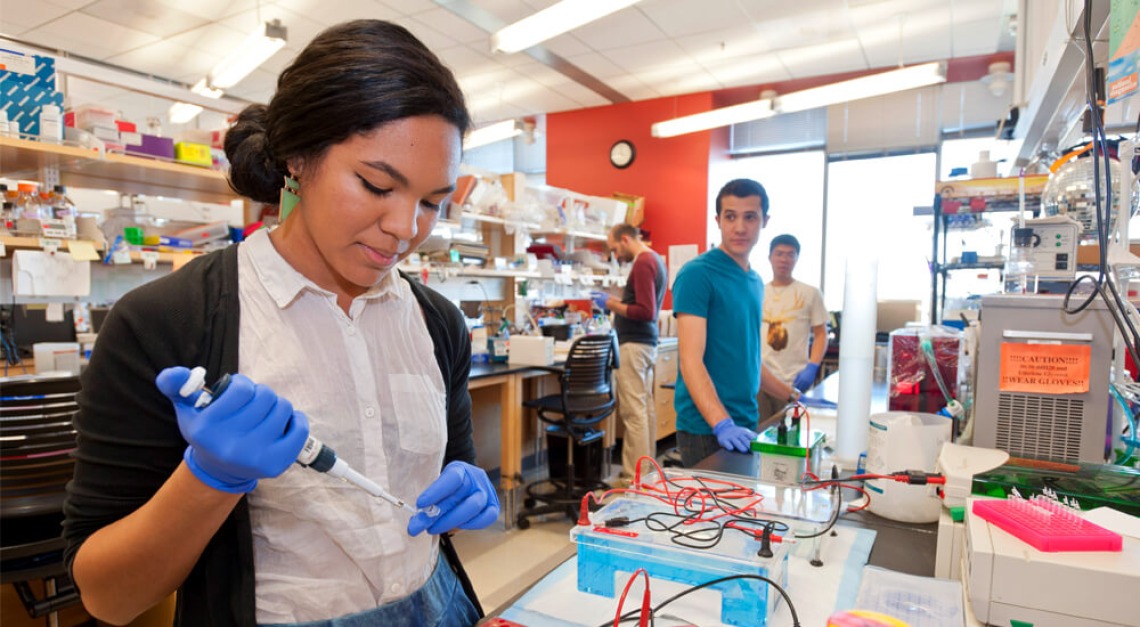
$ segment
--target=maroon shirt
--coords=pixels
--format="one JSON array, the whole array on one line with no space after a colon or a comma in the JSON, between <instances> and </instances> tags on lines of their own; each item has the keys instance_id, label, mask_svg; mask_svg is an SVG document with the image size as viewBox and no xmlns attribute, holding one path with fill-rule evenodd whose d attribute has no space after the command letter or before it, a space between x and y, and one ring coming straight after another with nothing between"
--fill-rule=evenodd
<instances>
[{"instance_id":1,"label":"maroon shirt","mask_svg":"<svg viewBox=\"0 0 1140 627\"><path fill-rule=\"evenodd\" d=\"M614 326L620 343L633 342L656 346L658 341L657 317L663 302L667 281L667 275L664 263L660 256L652 250L647 250L636 257L622 293L621 302L627 306L626 316L615 312Z\"/></svg>"}]
</instances>

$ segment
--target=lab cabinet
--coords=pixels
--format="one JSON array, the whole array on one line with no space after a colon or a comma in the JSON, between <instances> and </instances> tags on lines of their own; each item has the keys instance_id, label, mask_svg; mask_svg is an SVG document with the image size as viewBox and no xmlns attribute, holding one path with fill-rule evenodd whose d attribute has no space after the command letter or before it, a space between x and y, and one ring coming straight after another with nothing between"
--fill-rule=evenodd
<instances>
[{"instance_id":1,"label":"lab cabinet","mask_svg":"<svg viewBox=\"0 0 1140 627\"><path fill-rule=\"evenodd\" d=\"M676 338L661 338L654 370L654 395L655 413L657 425L657 440L662 439L674 433L676 429L676 415L674 407L674 388L678 375L678 351Z\"/></svg>"}]
</instances>

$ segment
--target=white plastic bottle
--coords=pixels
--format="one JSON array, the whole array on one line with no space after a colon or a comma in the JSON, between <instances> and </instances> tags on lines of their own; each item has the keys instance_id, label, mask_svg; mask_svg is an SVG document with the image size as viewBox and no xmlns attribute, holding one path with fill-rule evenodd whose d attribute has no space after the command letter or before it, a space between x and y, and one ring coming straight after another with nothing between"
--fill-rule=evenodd
<instances>
[{"instance_id":1,"label":"white plastic bottle","mask_svg":"<svg viewBox=\"0 0 1140 627\"><path fill-rule=\"evenodd\" d=\"M59 107L55 105L43 105L40 114L40 137L41 141L52 143L62 143L63 135L63 124L62 113Z\"/></svg>"}]
</instances>

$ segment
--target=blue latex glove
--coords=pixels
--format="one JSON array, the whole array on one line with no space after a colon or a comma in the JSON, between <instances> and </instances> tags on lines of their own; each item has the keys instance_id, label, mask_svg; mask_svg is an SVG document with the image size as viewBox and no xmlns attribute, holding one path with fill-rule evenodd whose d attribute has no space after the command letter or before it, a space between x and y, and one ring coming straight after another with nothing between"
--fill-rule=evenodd
<instances>
[{"instance_id":1,"label":"blue latex glove","mask_svg":"<svg viewBox=\"0 0 1140 627\"><path fill-rule=\"evenodd\" d=\"M726 417L719 422L714 426L713 431L721 447L729 451L746 452L750 452L750 446L752 441L756 438L756 434L750 430L736 425L730 417Z\"/></svg>"},{"instance_id":2,"label":"blue latex glove","mask_svg":"<svg viewBox=\"0 0 1140 627\"><path fill-rule=\"evenodd\" d=\"M460 461L448 463L439 477L420 494L416 501L416 507L423 509L435 504L441 511L433 518L421 511L410 518L407 529L409 535L414 536L426 530L431 534L442 534L457 528L473 530L487 527L498 519L500 508L496 492L484 469Z\"/></svg>"},{"instance_id":3,"label":"blue latex glove","mask_svg":"<svg viewBox=\"0 0 1140 627\"><path fill-rule=\"evenodd\" d=\"M609 297L609 293L598 291L591 291L591 298L595 306L599 309L604 311L607 310L606 304Z\"/></svg>"},{"instance_id":4,"label":"blue latex glove","mask_svg":"<svg viewBox=\"0 0 1140 627\"><path fill-rule=\"evenodd\" d=\"M232 493L244 493L255 489L258 479L278 476L294 463L309 434L309 423L303 413L294 410L290 402L277 396L269 387L255 384L242 374L232 375L230 385L206 407L198 409L193 406L198 394L183 398L178 392L191 373L185 367L172 367L161 371L155 380L159 390L173 401L180 431L189 444L183 456L190 470L197 478L210 487Z\"/></svg>"},{"instance_id":5,"label":"blue latex glove","mask_svg":"<svg viewBox=\"0 0 1140 627\"><path fill-rule=\"evenodd\" d=\"M809 362L796 376L793 383L793 387L802 392L806 392L814 385L819 369L819 364Z\"/></svg>"}]
</instances>

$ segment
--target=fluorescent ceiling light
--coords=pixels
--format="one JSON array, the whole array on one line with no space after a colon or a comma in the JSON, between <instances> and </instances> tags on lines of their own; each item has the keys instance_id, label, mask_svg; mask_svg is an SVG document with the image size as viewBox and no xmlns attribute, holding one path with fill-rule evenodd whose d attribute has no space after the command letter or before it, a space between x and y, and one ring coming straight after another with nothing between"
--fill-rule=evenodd
<instances>
[{"instance_id":1,"label":"fluorescent ceiling light","mask_svg":"<svg viewBox=\"0 0 1140 627\"><path fill-rule=\"evenodd\" d=\"M232 87L280 50L286 43L287 29L277 19L270 22L265 22L217 65L207 76L207 84L213 89L224 89Z\"/></svg>"},{"instance_id":2,"label":"fluorescent ceiling light","mask_svg":"<svg viewBox=\"0 0 1140 627\"><path fill-rule=\"evenodd\" d=\"M871 75L791 93L776 98L775 108L781 113L800 111L903 91L945 82L946 67L944 63L934 62Z\"/></svg>"},{"instance_id":3,"label":"fluorescent ceiling light","mask_svg":"<svg viewBox=\"0 0 1140 627\"><path fill-rule=\"evenodd\" d=\"M480 128L474 130L469 133L463 143L464 150L466 150L504 140L518 135L522 133L522 129L518 128L516 121L512 119L496 123Z\"/></svg>"},{"instance_id":4,"label":"fluorescent ceiling light","mask_svg":"<svg viewBox=\"0 0 1140 627\"><path fill-rule=\"evenodd\" d=\"M193 119L203 111L203 107L196 105L183 102L176 102L169 108L168 117L171 124L183 124L188 122Z\"/></svg>"},{"instance_id":5,"label":"fluorescent ceiling light","mask_svg":"<svg viewBox=\"0 0 1140 627\"><path fill-rule=\"evenodd\" d=\"M903 91L945 82L946 67L944 63L935 62L867 76L782 95L771 100L765 99L727 107L656 123L651 126L651 134L655 137L668 137L760 119L780 114L806 110Z\"/></svg>"},{"instance_id":6,"label":"fluorescent ceiling light","mask_svg":"<svg viewBox=\"0 0 1140 627\"><path fill-rule=\"evenodd\" d=\"M211 98L217 99L224 95L224 91L220 89L215 89L207 85L207 78L202 78L191 87L191 91L200 95Z\"/></svg>"},{"instance_id":7,"label":"fluorescent ceiling light","mask_svg":"<svg viewBox=\"0 0 1140 627\"><path fill-rule=\"evenodd\" d=\"M772 100L764 99L712 110L656 123L651 126L651 136L656 137L671 137L769 117L777 114L772 108Z\"/></svg>"},{"instance_id":8,"label":"fluorescent ceiling light","mask_svg":"<svg viewBox=\"0 0 1140 627\"><path fill-rule=\"evenodd\" d=\"M501 29L492 35L491 46L493 52L515 53L632 5L641 0L563 0L530 16Z\"/></svg>"}]
</instances>

